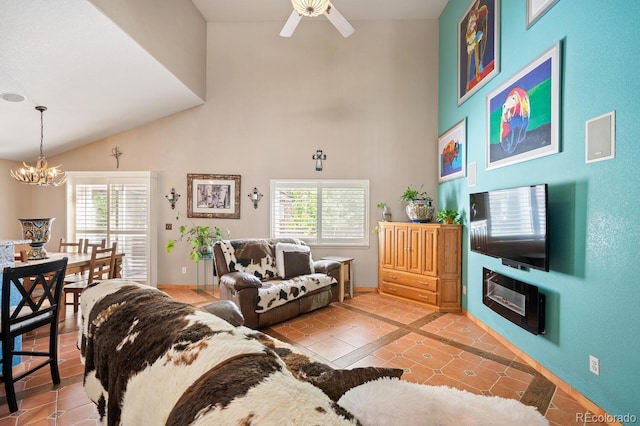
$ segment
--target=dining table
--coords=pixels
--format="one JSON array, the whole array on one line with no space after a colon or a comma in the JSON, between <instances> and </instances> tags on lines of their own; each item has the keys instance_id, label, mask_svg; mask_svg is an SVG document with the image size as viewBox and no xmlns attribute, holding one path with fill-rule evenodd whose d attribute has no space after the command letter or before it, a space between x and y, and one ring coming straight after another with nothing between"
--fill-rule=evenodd
<instances>
[{"instance_id":1,"label":"dining table","mask_svg":"<svg viewBox=\"0 0 640 426\"><path fill-rule=\"evenodd\" d=\"M91 253L79 253L75 252L71 253L57 252L48 252L48 259L29 260L28 263L35 264L58 260L64 257L68 257L68 261L65 275L82 274L90 269L89 268L91 257ZM116 253L115 258L115 266L113 278L121 278L122 274L122 262L124 257L124 253ZM16 262L16 266L20 266L21 262Z\"/></svg>"}]
</instances>

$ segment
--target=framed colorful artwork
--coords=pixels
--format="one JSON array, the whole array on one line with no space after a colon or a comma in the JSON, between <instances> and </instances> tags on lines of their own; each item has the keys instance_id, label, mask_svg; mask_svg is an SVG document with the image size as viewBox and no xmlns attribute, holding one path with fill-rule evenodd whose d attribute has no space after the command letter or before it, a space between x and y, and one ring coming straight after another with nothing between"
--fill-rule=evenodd
<instances>
[{"instance_id":1,"label":"framed colorful artwork","mask_svg":"<svg viewBox=\"0 0 640 426\"><path fill-rule=\"evenodd\" d=\"M499 73L499 31L500 25L499 0L473 0L458 22L457 44L458 48L458 67L457 72L458 106L465 101L495 76Z\"/></svg>"},{"instance_id":2,"label":"framed colorful artwork","mask_svg":"<svg viewBox=\"0 0 640 426\"><path fill-rule=\"evenodd\" d=\"M486 99L487 127L486 152L486 166L488 170L557 153L559 152L559 133L560 121L559 108L560 86L560 42L552 47L522 69L507 81L488 95Z\"/></svg>"},{"instance_id":3,"label":"framed colorful artwork","mask_svg":"<svg viewBox=\"0 0 640 426\"><path fill-rule=\"evenodd\" d=\"M466 117L441 135L438 140L439 166L439 182L447 181L465 176L466 162L465 154L466 150Z\"/></svg>"},{"instance_id":4,"label":"framed colorful artwork","mask_svg":"<svg viewBox=\"0 0 640 426\"><path fill-rule=\"evenodd\" d=\"M527 29L531 26L559 0L527 0L526 9L526 27Z\"/></svg>"},{"instance_id":5,"label":"framed colorful artwork","mask_svg":"<svg viewBox=\"0 0 640 426\"><path fill-rule=\"evenodd\" d=\"M223 218L240 219L240 175L208 174L187 174L187 216L190 218Z\"/></svg>"}]
</instances>

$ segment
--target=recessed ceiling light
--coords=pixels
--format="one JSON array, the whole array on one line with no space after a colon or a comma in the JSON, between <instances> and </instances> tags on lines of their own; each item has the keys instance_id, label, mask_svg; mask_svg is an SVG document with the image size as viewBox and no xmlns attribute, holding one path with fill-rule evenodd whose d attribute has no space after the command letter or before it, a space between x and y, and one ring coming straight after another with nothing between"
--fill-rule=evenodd
<instances>
[{"instance_id":1,"label":"recessed ceiling light","mask_svg":"<svg viewBox=\"0 0 640 426\"><path fill-rule=\"evenodd\" d=\"M25 96L15 93L8 92L0 94L0 98L6 101L11 102L21 102L25 100Z\"/></svg>"}]
</instances>

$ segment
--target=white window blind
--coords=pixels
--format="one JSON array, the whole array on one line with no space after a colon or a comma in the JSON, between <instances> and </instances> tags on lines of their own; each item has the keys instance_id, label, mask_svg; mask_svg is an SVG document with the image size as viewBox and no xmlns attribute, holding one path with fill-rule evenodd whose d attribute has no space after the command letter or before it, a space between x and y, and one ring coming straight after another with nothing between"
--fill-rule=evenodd
<instances>
[{"instance_id":1,"label":"white window blind","mask_svg":"<svg viewBox=\"0 0 640 426\"><path fill-rule=\"evenodd\" d=\"M520 235L521 236L534 236L542 234L542 230L546 229L545 200L545 191L543 186L533 188L527 187L518 188L517 190L493 191L489 193L489 207L491 211L490 217L492 218L490 235L495 237Z\"/></svg>"},{"instance_id":2,"label":"white window blind","mask_svg":"<svg viewBox=\"0 0 640 426\"><path fill-rule=\"evenodd\" d=\"M124 253L122 277L144 283L155 285L155 229L151 206L155 178L148 172L69 172L67 187L67 239L73 241L80 239L87 239L93 243L105 239L108 246L117 241L118 252Z\"/></svg>"},{"instance_id":3,"label":"white window blind","mask_svg":"<svg viewBox=\"0 0 640 426\"><path fill-rule=\"evenodd\" d=\"M309 244L318 245L349 246L367 246L369 242L368 208L369 204L369 182L365 180L271 180L271 236L275 238L284 237L293 237L301 239Z\"/></svg>"}]
</instances>

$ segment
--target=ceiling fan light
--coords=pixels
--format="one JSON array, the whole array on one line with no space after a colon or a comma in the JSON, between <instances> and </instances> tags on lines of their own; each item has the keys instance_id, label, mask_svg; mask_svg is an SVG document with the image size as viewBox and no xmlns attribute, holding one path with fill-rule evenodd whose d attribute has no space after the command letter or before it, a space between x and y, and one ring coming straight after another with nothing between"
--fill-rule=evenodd
<instances>
[{"instance_id":1,"label":"ceiling fan light","mask_svg":"<svg viewBox=\"0 0 640 426\"><path fill-rule=\"evenodd\" d=\"M294 9L301 15L309 17L313 17L318 16L326 12L330 5L329 0L292 0L292 4Z\"/></svg>"}]
</instances>

